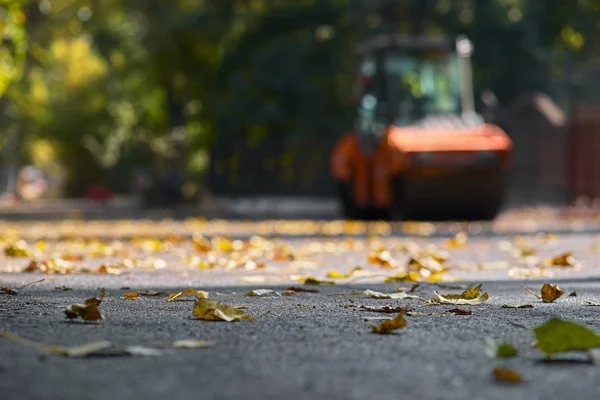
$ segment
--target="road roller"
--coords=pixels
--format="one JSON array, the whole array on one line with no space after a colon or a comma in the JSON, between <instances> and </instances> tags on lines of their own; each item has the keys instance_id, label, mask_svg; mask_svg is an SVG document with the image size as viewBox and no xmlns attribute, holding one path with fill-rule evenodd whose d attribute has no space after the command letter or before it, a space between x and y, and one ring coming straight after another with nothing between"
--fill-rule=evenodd
<instances>
[{"instance_id":1,"label":"road roller","mask_svg":"<svg viewBox=\"0 0 600 400\"><path fill-rule=\"evenodd\" d=\"M487 220L494 219L503 206L512 147L511 139L500 127L485 121L475 108L471 62L473 44L467 37L445 38L408 37L396 35L381 35L364 42L357 49L360 66L356 84L357 114L353 128L338 139L331 153L330 168L337 185L341 209L346 219L411 220L437 220L442 219Z\"/></svg>"}]
</instances>

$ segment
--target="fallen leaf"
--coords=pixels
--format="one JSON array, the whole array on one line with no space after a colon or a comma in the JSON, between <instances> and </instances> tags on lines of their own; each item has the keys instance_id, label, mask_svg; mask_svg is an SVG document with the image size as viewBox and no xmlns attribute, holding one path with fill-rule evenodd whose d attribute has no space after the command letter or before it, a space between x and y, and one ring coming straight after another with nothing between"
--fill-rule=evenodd
<instances>
[{"instance_id":1,"label":"fallen leaf","mask_svg":"<svg viewBox=\"0 0 600 400\"><path fill-rule=\"evenodd\" d=\"M48 345L32 341L18 336L9 332L0 332L0 337L4 338L28 347L34 348L43 352L60 354L67 357L85 357L113 347L111 343L103 340L95 341L79 346L68 347L56 345Z\"/></svg>"},{"instance_id":2,"label":"fallen leaf","mask_svg":"<svg viewBox=\"0 0 600 400\"><path fill-rule=\"evenodd\" d=\"M151 297L162 296L168 293L165 292L153 291L146 290L148 291L143 291L139 292L141 296L147 296Z\"/></svg>"},{"instance_id":3,"label":"fallen leaf","mask_svg":"<svg viewBox=\"0 0 600 400\"><path fill-rule=\"evenodd\" d=\"M64 285L60 286L57 286L53 289L57 290L68 291L73 290L73 289Z\"/></svg>"},{"instance_id":4,"label":"fallen leaf","mask_svg":"<svg viewBox=\"0 0 600 400\"><path fill-rule=\"evenodd\" d=\"M465 305L479 305L488 300L489 296L487 292L481 295L480 291L482 284L479 285L464 291L461 295L453 294L447 294L443 295L434 290L434 292L437 296L439 300L442 304Z\"/></svg>"},{"instance_id":5,"label":"fallen leaf","mask_svg":"<svg viewBox=\"0 0 600 400\"><path fill-rule=\"evenodd\" d=\"M246 320L254 320L254 318L246 314L242 311L231 306L198 296L196 299L193 310L193 314L197 319L215 321L221 321L232 322Z\"/></svg>"},{"instance_id":6,"label":"fallen leaf","mask_svg":"<svg viewBox=\"0 0 600 400\"><path fill-rule=\"evenodd\" d=\"M520 309L527 309L534 308L534 306L530 304L518 305L513 305L505 304L501 307L503 308Z\"/></svg>"},{"instance_id":7,"label":"fallen leaf","mask_svg":"<svg viewBox=\"0 0 600 400\"><path fill-rule=\"evenodd\" d=\"M22 258L29 257L31 253L28 247L26 242L24 240L20 240L15 243L7 246L4 248L4 252L7 257Z\"/></svg>"},{"instance_id":8,"label":"fallen leaf","mask_svg":"<svg viewBox=\"0 0 600 400\"><path fill-rule=\"evenodd\" d=\"M103 264L98 268L96 272L98 273L116 275L120 275L122 271L117 267L112 265L107 264Z\"/></svg>"},{"instance_id":9,"label":"fallen leaf","mask_svg":"<svg viewBox=\"0 0 600 400\"><path fill-rule=\"evenodd\" d=\"M184 340L180 340L173 342L172 347L177 348L189 348L187 349L199 348L210 347L214 345L214 343L207 341L191 339L186 339Z\"/></svg>"},{"instance_id":10,"label":"fallen leaf","mask_svg":"<svg viewBox=\"0 0 600 400\"><path fill-rule=\"evenodd\" d=\"M509 342L497 342L489 337L484 339L485 350L487 354L491 357L505 358L512 357L517 355L517 351L513 344Z\"/></svg>"},{"instance_id":11,"label":"fallen leaf","mask_svg":"<svg viewBox=\"0 0 600 400\"><path fill-rule=\"evenodd\" d=\"M548 259L544 262L547 266L560 267L570 267L577 268L580 264L573 258L571 250L570 251Z\"/></svg>"},{"instance_id":12,"label":"fallen leaf","mask_svg":"<svg viewBox=\"0 0 600 400\"><path fill-rule=\"evenodd\" d=\"M305 292L308 293L317 293L320 291L316 289L309 289L298 287L289 287L285 290L299 293Z\"/></svg>"},{"instance_id":13,"label":"fallen leaf","mask_svg":"<svg viewBox=\"0 0 600 400\"><path fill-rule=\"evenodd\" d=\"M508 383L522 383L523 379L521 378L520 374L512 369L505 367L498 367L493 370L493 373L497 381Z\"/></svg>"},{"instance_id":14,"label":"fallen leaf","mask_svg":"<svg viewBox=\"0 0 600 400\"><path fill-rule=\"evenodd\" d=\"M401 272L389 277L384 278L384 283L398 283L415 282L420 278L420 274L416 272Z\"/></svg>"},{"instance_id":15,"label":"fallen leaf","mask_svg":"<svg viewBox=\"0 0 600 400\"><path fill-rule=\"evenodd\" d=\"M189 288L182 291L175 293L169 295L167 300L168 302L175 301L186 301L184 300L178 300L181 296L186 295L194 295L199 296L204 298L208 298L209 296L208 292L191 288Z\"/></svg>"},{"instance_id":16,"label":"fallen leaf","mask_svg":"<svg viewBox=\"0 0 600 400\"><path fill-rule=\"evenodd\" d=\"M362 305L361 307L360 305L360 309L364 311L383 313L395 313L400 312L404 309L401 307L397 307L383 306L379 307L367 306Z\"/></svg>"},{"instance_id":17,"label":"fallen leaf","mask_svg":"<svg viewBox=\"0 0 600 400\"><path fill-rule=\"evenodd\" d=\"M541 289L541 297L539 296L530 289L525 286L525 290L532 294L544 302L549 303L554 301L563 295L565 293L557 286L559 285L544 284Z\"/></svg>"},{"instance_id":18,"label":"fallen leaf","mask_svg":"<svg viewBox=\"0 0 600 400\"><path fill-rule=\"evenodd\" d=\"M303 283L306 285L333 285L336 283L332 281L319 280L313 277L307 277L304 281Z\"/></svg>"},{"instance_id":19,"label":"fallen leaf","mask_svg":"<svg viewBox=\"0 0 600 400\"><path fill-rule=\"evenodd\" d=\"M2 287L1 289L0 287L0 292L3 293L11 295L17 295L18 293L18 291L17 290L6 287Z\"/></svg>"},{"instance_id":20,"label":"fallen leaf","mask_svg":"<svg viewBox=\"0 0 600 400\"><path fill-rule=\"evenodd\" d=\"M401 311L396 317L392 319L388 319L384 321L379 325L370 324L373 333L384 334L389 334L395 330L402 328L406 326L406 321L404 315L404 311Z\"/></svg>"},{"instance_id":21,"label":"fallen leaf","mask_svg":"<svg viewBox=\"0 0 600 400\"><path fill-rule=\"evenodd\" d=\"M369 264L377 265L388 269L392 269L396 267L396 262L389 252L385 250L374 252L369 253L367 259Z\"/></svg>"},{"instance_id":22,"label":"fallen leaf","mask_svg":"<svg viewBox=\"0 0 600 400\"><path fill-rule=\"evenodd\" d=\"M584 300L588 305L593 306L600 306L600 303L598 302L587 299L584 299Z\"/></svg>"},{"instance_id":23,"label":"fallen leaf","mask_svg":"<svg viewBox=\"0 0 600 400\"><path fill-rule=\"evenodd\" d=\"M79 317L86 321L94 321L99 320L104 318L99 310L99 307L105 295L105 289L101 289L101 293L99 299L92 297L85 300L84 304L73 304L64 310L66 317L70 320L77 319L75 318Z\"/></svg>"},{"instance_id":24,"label":"fallen leaf","mask_svg":"<svg viewBox=\"0 0 600 400\"><path fill-rule=\"evenodd\" d=\"M456 315L471 315L473 311L469 310L465 310L457 308L455 308L451 310L448 310L448 312L453 313Z\"/></svg>"},{"instance_id":25,"label":"fallen leaf","mask_svg":"<svg viewBox=\"0 0 600 400\"><path fill-rule=\"evenodd\" d=\"M453 238L449 239L444 242L445 247L449 248L450 249L460 249L465 248L468 240L467 234L464 232L458 232Z\"/></svg>"},{"instance_id":26,"label":"fallen leaf","mask_svg":"<svg viewBox=\"0 0 600 400\"><path fill-rule=\"evenodd\" d=\"M131 300L135 299L140 298L140 292L125 292L127 293L122 293L124 294L120 297L124 300Z\"/></svg>"},{"instance_id":27,"label":"fallen leaf","mask_svg":"<svg viewBox=\"0 0 600 400\"><path fill-rule=\"evenodd\" d=\"M578 294L574 291L570 293L569 292L569 297L576 297L577 295Z\"/></svg>"},{"instance_id":28,"label":"fallen leaf","mask_svg":"<svg viewBox=\"0 0 600 400\"><path fill-rule=\"evenodd\" d=\"M380 299L408 299L406 298L415 299L419 299L419 297L418 296L410 295L404 292L398 292L386 294L387 293L378 292L368 289L362 292L363 294L373 298Z\"/></svg>"},{"instance_id":29,"label":"fallen leaf","mask_svg":"<svg viewBox=\"0 0 600 400\"><path fill-rule=\"evenodd\" d=\"M248 292L243 293L239 294L235 293L229 294L217 293L217 295L222 296L265 296L270 295L279 296L282 294L272 289L256 289Z\"/></svg>"},{"instance_id":30,"label":"fallen leaf","mask_svg":"<svg viewBox=\"0 0 600 400\"><path fill-rule=\"evenodd\" d=\"M327 277L329 278L336 279L347 279L352 277L356 275L360 275L364 277L366 277L374 275L373 273L369 271L365 271L362 267L358 266L357 266L347 273L341 273L336 270L331 270L327 273Z\"/></svg>"},{"instance_id":31,"label":"fallen leaf","mask_svg":"<svg viewBox=\"0 0 600 400\"><path fill-rule=\"evenodd\" d=\"M536 337L536 347L548 357L554 354L569 351L585 351L593 348L600 347L600 337L595 332L588 328L570 321L566 321L556 318L554 318L533 329Z\"/></svg>"}]
</instances>

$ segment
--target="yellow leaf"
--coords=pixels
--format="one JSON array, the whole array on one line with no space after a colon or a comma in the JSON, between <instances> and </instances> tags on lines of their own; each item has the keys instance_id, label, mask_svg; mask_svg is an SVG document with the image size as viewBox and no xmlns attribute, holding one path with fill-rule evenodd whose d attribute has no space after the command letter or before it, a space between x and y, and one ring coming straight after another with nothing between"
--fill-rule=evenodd
<instances>
[{"instance_id":1,"label":"yellow leaf","mask_svg":"<svg viewBox=\"0 0 600 400\"><path fill-rule=\"evenodd\" d=\"M122 299L127 300L131 300L135 299L140 298L140 292L125 292L121 297Z\"/></svg>"},{"instance_id":2,"label":"yellow leaf","mask_svg":"<svg viewBox=\"0 0 600 400\"><path fill-rule=\"evenodd\" d=\"M549 266L560 267L573 267L575 268L579 266L579 264L573 257L571 251L559 255L545 260L545 264Z\"/></svg>"},{"instance_id":3,"label":"yellow leaf","mask_svg":"<svg viewBox=\"0 0 600 400\"><path fill-rule=\"evenodd\" d=\"M449 239L444 242L445 246L450 249L461 249L465 247L467 243L468 239L467 235L463 232L458 232L453 238Z\"/></svg>"},{"instance_id":4,"label":"yellow leaf","mask_svg":"<svg viewBox=\"0 0 600 400\"><path fill-rule=\"evenodd\" d=\"M482 285L481 284L470 289L466 290L460 295L454 294L448 294L442 295L435 291L434 292L437 296L439 300L442 304L465 305L477 305L481 304L486 301L489 297L488 293L480 294L480 289Z\"/></svg>"},{"instance_id":5,"label":"yellow leaf","mask_svg":"<svg viewBox=\"0 0 600 400\"><path fill-rule=\"evenodd\" d=\"M373 333L384 334L389 334L395 330L402 328L406 326L406 321L404 315L404 309L394 318L383 321L380 325L376 325L370 324Z\"/></svg>"},{"instance_id":6,"label":"yellow leaf","mask_svg":"<svg viewBox=\"0 0 600 400\"><path fill-rule=\"evenodd\" d=\"M107 264L103 264L98 268L97 273L102 273L116 275L122 274L121 273L120 269L113 266Z\"/></svg>"},{"instance_id":7,"label":"yellow leaf","mask_svg":"<svg viewBox=\"0 0 600 400\"><path fill-rule=\"evenodd\" d=\"M389 277L384 278L384 283L397 283L416 282L420 277L419 273L415 272L402 272Z\"/></svg>"},{"instance_id":8,"label":"yellow leaf","mask_svg":"<svg viewBox=\"0 0 600 400\"><path fill-rule=\"evenodd\" d=\"M519 373L509 368L505 367L498 367L493 370L494 376L498 381L508 383L519 383L523 382L523 381Z\"/></svg>"},{"instance_id":9,"label":"yellow leaf","mask_svg":"<svg viewBox=\"0 0 600 400\"><path fill-rule=\"evenodd\" d=\"M22 258L29 257L31 253L28 248L27 243L23 240L18 240L15 244L9 245L4 248L4 252L7 257Z\"/></svg>"},{"instance_id":10,"label":"yellow leaf","mask_svg":"<svg viewBox=\"0 0 600 400\"><path fill-rule=\"evenodd\" d=\"M388 251L383 250L383 251L369 253L368 258L368 262L371 264L381 266L388 269L392 269L396 267L396 262Z\"/></svg>"},{"instance_id":11,"label":"yellow leaf","mask_svg":"<svg viewBox=\"0 0 600 400\"><path fill-rule=\"evenodd\" d=\"M94 297L86 299L84 304L73 304L65 309L66 318L71 320L75 319L79 317L86 321L94 321L98 320L103 319L99 307L105 295L105 289L101 290L100 298L98 299Z\"/></svg>"},{"instance_id":12,"label":"yellow leaf","mask_svg":"<svg viewBox=\"0 0 600 400\"><path fill-rule=\"evenodd\" d=\"M193 315L197 318L203 320L232 322L244 320L254 320L254 318L249 316L242 311L231 306L198 296L196 299L193 310Z\"/></svg>"},{"instance_id":13,"label":"yellow leaf","mask_svg":"<svg viewBox=\"0 0 600 400\"><path fill-rule=\"evenodd\" d=\"M174 293L169 295L167 300L168 302L175 301L180 297L184 295L194 295L199 296L205 298L205 299L209 297L209 296L208 292L191 288L189 288L184 290L177 293Z\"/></svg>"},{"instance_id":14,"label":"yellow leaf","mask_svg":"<svg viewBox=\"0 0 600 400\"><path fill-rule=\"evenodd\" d=\"M347 273L341 273L335 270L331 270L327 273L327 277L329 278L336 279L347 279L360 272L363 271L363 267L358 266L354 268L349 272Z\"/></svg>"}]
</instances>

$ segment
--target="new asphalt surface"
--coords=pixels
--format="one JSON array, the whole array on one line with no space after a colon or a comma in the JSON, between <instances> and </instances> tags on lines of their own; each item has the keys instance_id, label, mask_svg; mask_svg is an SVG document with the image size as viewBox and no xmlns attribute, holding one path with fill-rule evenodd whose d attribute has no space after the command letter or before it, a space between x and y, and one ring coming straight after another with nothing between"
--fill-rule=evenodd
<instances>
[{"instance_id":1,"label":"new asphalt surface","mask_svg":"<svg viewBox=\"0 0 600 400\"><path fill-rule=\"evenodd\" d=\"M561 249L578 248L583 265L580 269L524 282L508 276L505 270L492 271L465 270L460 273L463 282L483 282L482 290L489 293L489 300L478 306L460 306L473 314L461 316L446 312L455 306L445 305L430 306L420 299L391 300L372 299L359 292L368 289L394 293L394 285L358 280L350 284L307 286L285 280L243 284L222 270L144 270L118 275L81 274L51 275L11 272L0 273L0 286L14 288L39 279L45 280L20 289L17 295L0 294L0 329L37 342L74 346L102 338L120 346L142 346L160 349L161 356L127 356L72 358L51 354L0 338L0 399L64 400L87 399L392 399L599 399L600 366L590 362L586 354L566 354L549 363L533 345L534 335L530 329L554 317L575 321L600 333L600 308L587 305L583 299L600 301L600 276L594 252L583 253L595 240L589 235L561 236ZM145 290L175 292L190 287L207 290L211 298L235 306L246 306L249 315L262 317L254 321L216 322L196 320L192 314L193 301L169 302L162 296L123 300L120 296L126 291ZM360 306L398 306L415 308L405 327L389 335L372 334L369 325L394 315L363 311ZM92 323L65 321L64 307L99 294L101 286L108 291L100 307L105 319ZM320 292L271 297L221 296L266 287L283 291L290 286L303 286ZM505 359L490 358L484 350L483 338L512 342L520 352L516 357ZM554 303L543 303L523 290L524 284L537 292L545 282L557 283L566 293ZM483 254L492 254L491 259L499 258L485 238L459 253L461 260L479 262ZM345 271L354 265L343 252L325 255L326 266L311 273L321 278L329 267ZM522 375L524 384L497 383L491 371L498 366L512 367ZM163 346L185 338L211 341L213 346L195 349L176 349ZM433 291L460 293L460 289L443 288L425 282L413 293L425 300L434 297ZM533 304L531 309L504 309L503 304ZM54 289L63 285L74 289L67 291Z\"/></svg>"}]
</instances>

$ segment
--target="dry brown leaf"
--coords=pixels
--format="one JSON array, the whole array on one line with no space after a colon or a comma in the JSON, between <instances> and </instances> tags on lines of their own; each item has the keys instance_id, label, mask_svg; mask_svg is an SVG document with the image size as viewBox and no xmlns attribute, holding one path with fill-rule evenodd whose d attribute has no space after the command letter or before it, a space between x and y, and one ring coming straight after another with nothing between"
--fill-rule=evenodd
<instances>
[{"instance_id":1,"label":"dry brown leaf","mask_svg":"<svg viewBox=\"0 0 600 400\"><path fill-rule=\"evenodd\" d=\"M0 293L2 293L12 295L17 295L18 293L18 291L17 290L6 287L2 287L1 289L0 287Z\"/></svg>"},{"instance_id":2,"label":"dry brown leaf","mask_svg":"<svg viewBox=\"0 0 600 400\"><path fill-rule=\"evenodd\" d=\"M193 315L197 318L203 320L232 322L246 320L254 320L254 318L246 314L238 308L237 308L198 296L196 299L193 310Z\"/></svg>"},{"instance_id":3,"label":"dry brown leaf","mask_svg":"<svg viewBox=\"0 0 600 400\"><path fill-rule=\"evenodd\" d=\"M545 262L546 265L556 267L571 267L575 268L580 266L579 262L574 259L572 255L572 251L569 251L554 257L547 259Z\"/></svg>"},{"instance_id":4,"label":"dry brown leaf","mask_svg":"<svg viewBox=\"0 0 600 400\"><path fill-rule=\"evenodd\" d=\"M557 286L559 285L544 284L541 289L541 296L539 296L529 288L525 287L525 290L532 294L544 302L549 303L554 301L563 295L565 293Z\"/></svg>"},{"instance_id":5,"label":"dry brown leaf","mask_svg":"<svg viewBox=\"0 0 600 400\"><path fill-rule=\"evenodd\" d=\"M298 293L304 293L302 292L311 293L317 293L320 291L316 289L310 289L298 287L289 287L285 290Z\"/></svg>"},{"instance_id":6,"label":"dry brown leaf","mask_svg":"<svg viewBox=\"0 0 600 400\"><path fill-rule=\"evenodd\" d=\"M469 310L465 310L457 308L453 308L455 309L449 310L447 311L456 315L471 315L473 311Z\"/></svg>"},{"instance_id":7,"label":"dry brown leaf","mask_svg":"<svg viewBox=\"0 0 600 400\"><path fill-rule=\"evenodd\" d=\"M101 289L100 298L98 299L94 297L89 298L85 300L84 304L73 304L64 310L67 319L71 320L75 319L79 317L86 321L94 321L104 319L99 309L99 305L100 305L105 295L105 289Z\"/></svg>"},{"instance_id":8,"label":"dry brown leaf","mask_svg":"<svg viewBox=\"0 0 600 400\"><path fill-rule=\"evenodd\" d=\"M384 334L389 334L394 331L398 329L402 328L406 326L406 321L404 315L404 309L394 318L383 321L380 325L376 325L370 324L373 333Z\"/></svg>"},{"instance_id":9,"label":"dry brown leaf","mask_svg":"<svg viewBox=\"0 0 600 400\"><path fill-rule=\"evenodd\" d=\"M396 313L400 312L405 309L401 307L379 306L381 307L371 306L365 306L363 305L359 308L364 311L383 313Z\"/></svg>"},{"instance_id":10,"label":"dry brown leaf","mask_svg":"<svg viewBox=\"0 0 600 400\"><path fill-rule=\"evenodd\" d=\"M73 290L73 289L64 285L60 286L57 286L53 289L57 290L68 291Z\"/></svg>"},{"instance_id":11,"label":"dry brown leaf","mask_svg":"<svg viewBox=\"0 0 600 400\"><path fill-rule=\"evenodd\" d=\"M336 282L330 281L316 279L315 277L307 277L303 279L303 283L306 285L334 285L335 283Z\"/></svg>"},{"instance_id":12,"label":"dry brown leaf","mask_svg":"<svg viewBox=\"0 0 600 400\"><path fill-rule=\"evenodd\" d=\"M392 269L396 267L396 262L389 252L387 250L378 251L369 253L367 259L370 264L377 265L388 269Z\"/></svg>"},{"instance_id":13,"label":"dry brown leaf","mask_svg":"<svg viewBox=\"0 0 600 400\"><path fill-rule=\"evenodd\" d=\"M187 301L185 300L178 300L181 296L188 295L194 295L199 296L204 298L208 298L209 296L208 292L191 288L189 288L182 291L175 293L169 295L167 300L168 302L175 301Z\"/></svg>"},{"instance_id":14,"label":"dry brown leaf","mask_svg":"<svg viewBox=\"0 0 600 400\"><path fill-rule=\"evenodd\" d=\"M126 300L132 300L140 298L141 295L140 292L125 292L121 297L121 299Z\"/></svg>"},{"instance_id":15,"label":"dry brown leaf","mask_svg":"<svg viewBox=\"0 0 600 400\"><path fill-rule=\"evenodd\" d=\"M509 368L505 367L497 367L492 371L497 381L508 383L519 383L523 382L523 381L519 373Z\"/></svg>"},{"instance_id":16,"label":"dry brown leaf","mask_svg":"<svg viewBox=\"0 0 600 400\"><path fill-rule=\"evenodd\" d=\"M503 304L502 308L521 309L527 309L534 308L534 306L530 304L516 305Z\"/></svg>"}]
</instances>

